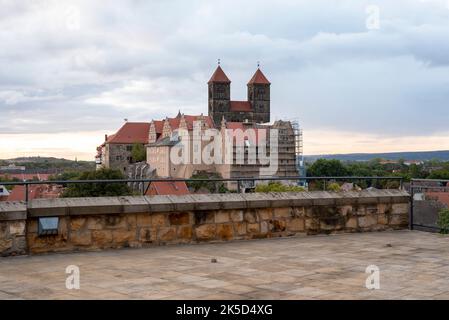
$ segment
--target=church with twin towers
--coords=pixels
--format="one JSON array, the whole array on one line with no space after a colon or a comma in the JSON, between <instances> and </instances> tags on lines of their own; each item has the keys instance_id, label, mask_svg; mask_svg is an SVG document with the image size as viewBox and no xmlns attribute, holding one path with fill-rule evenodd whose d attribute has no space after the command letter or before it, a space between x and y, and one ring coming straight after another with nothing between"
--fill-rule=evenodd
<instances>
[{"instance_id":1,"label":"church with twin towers","mask_svg":"<svg viewBox=\"0 0 449 320\"><path fill-rule=\"evenodd\" d=\"M216 125L221 123L223 119L229 122L239 122L266 123L270 122L270 83L258 66L257 70L247 84L247 101L237 101L231 100L231 81L221 67L220 62L208 83L208 113Z\"/></svg>"}]
</instances>

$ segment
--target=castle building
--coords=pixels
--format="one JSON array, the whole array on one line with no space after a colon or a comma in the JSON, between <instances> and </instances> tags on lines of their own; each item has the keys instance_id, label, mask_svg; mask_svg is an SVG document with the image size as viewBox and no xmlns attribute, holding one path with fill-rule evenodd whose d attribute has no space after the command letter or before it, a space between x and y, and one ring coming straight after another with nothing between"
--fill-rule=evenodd
<instances>
[{"instance_id":1,"label":"castle building","mask_svg":"<svg viewBox=\"0 0 449 320\"><path fill-rule=\"evenodd\" d=\"M231 82L219 64L208 83L208 115L186 115L179 112L176 117L142 123L127 123L115 134L105 138L105 142L98 148L97 162L98 166L122 170L125 173L132 170L133 161L131 151L134 143L145 145L147 153L146 170L151 173L151 177L188 179L197 172L219 173L223 178L231 179L236 178L252 178L264 176L259 169L270 166L257 161L253 162L248 155L250 149L258 152L261 138L265 134L263 145L269 146L269 134L271 130L276 129L278 133L278 155L276 159L277 170L273 175L277 177L289 177L298 175L296 164L297 160L295 132L291 122L280 120L270 123L270 83L259 67L247 84L247 101L237 101L231 100ZM225 132L249 134L243 146L234 146L232 163L206 163L194 161L192 155L199 150L193 149L199 146L201 153L209 143L205 137L207 129L218 129L223 137ZM172 149L181 141L181 135L189 140L189 162L176 165L170 158ZM239 153L245 155L243 163L236 160ZM194 132L194 126L199 126L200 135L196 136ZM227 185L232 189L236 188L236 184L231 182ZM256 133L256 138L251 138L250 131ZM224 139L222 143L224 149Z\"/></svg>"},{"instance_id":2,"label":"castle building","mask_svg":"<svg viewBox=\"0 0 449 320\"><path fill-rule=\"evenodd\" d=\"M102 167L119 170L126 174L128 166L133 163L132 153L133 145L136 144L140 144L144 146L148 143L150 127L150 123L142 122L127 122L114 134L109 136L105 135L105 142L97 148L96 163L98 169Z\"/></svg>"},{"instance_id":3,"label":"castle building","mask_svg":"<svg viewBox=\"0 0 449 320\"><path fill-rule=\"evenodd\" d=\"M226 121L235 122L266 123L270 121L270 86L271 84L259 68L258 68L253 76L249 81L247 85L247 101L235 101L231 100L231 82L219 64L208 83L208 109L209 115L214 120L215 124L219 126L223 117Z\"/></svg>"}]
</instances>

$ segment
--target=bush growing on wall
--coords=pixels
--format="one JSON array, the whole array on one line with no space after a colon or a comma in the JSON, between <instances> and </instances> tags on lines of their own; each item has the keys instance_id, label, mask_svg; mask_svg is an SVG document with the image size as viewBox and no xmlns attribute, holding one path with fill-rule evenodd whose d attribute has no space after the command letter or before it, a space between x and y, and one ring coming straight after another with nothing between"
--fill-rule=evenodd
<instances>
[{"instance_id":1,"label":"bush growing on wall","mask_svg":"<svg viewBox=\"0 0 449 320\"><path fill-rule=\"evenodd\" d=\"M440 228L440 233L444 234L448 234L449 232L449 209L442 209L439 213L438 222L437 220L438 225Z\"/></svg>"},{"instance_id":2,"label":"bush growing on wall","mask_svg":"<svg viewBox=\"0 0 449 320\"><path fill-rule=\"evenodd\" d=\"M264 193L271 192L301 192L306 190L302 187L298 186L293 186L285 185L279 182L270 182L267 184L260 184L256 186L255 191L258 192Z\"/></svg>"},{"instance_id":3,"label":"bush growing on wall","mask_svg":"<svg viewBox=\"0 0 449 320\"><path fill-rule=\"evenodd\" d=\"M335 182L331 183L327 186L327 191L330 191L337 192L341 191L341 188L339 184Z\"/></svg>"}]
</instances>

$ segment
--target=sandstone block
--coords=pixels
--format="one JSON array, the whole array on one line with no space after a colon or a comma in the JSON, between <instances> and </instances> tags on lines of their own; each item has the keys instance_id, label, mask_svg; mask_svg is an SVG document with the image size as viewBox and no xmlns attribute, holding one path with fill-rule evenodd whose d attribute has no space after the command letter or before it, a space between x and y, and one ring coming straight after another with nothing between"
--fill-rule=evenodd
<instances>
[{"instance_id":1,"label":"sandstone block","mask_svg":"<svg viewBox=\"0 0 449 320\"><path fill-rule=\"evenodd\" d=\"M90 230L100 230L104 228L104 218L100 216L89 216L87 219L87 228Z\"/></svg>"},{"instance_id":2,"label":"sandstone block","mask_svg":"<svg viewBox=\"0 0 449 320\"><path fill-rule=\"evenodd\" d=\"M139 241L146 243L150 243L156 241L157 239L157 232L156 228L152 227L143 227L145 228L141 228L139 232Z\"/></svg>"},{"instance_id":3,"label":"sandstone block","mask_svg":"<svg viewBox=\"0 0 449 320\"><path fill-rule=\"evenodd\" d=\"M339 212L341 216L347 216L348 214L352 214L353 207L351 206L353 205L346 205L339 207Z\"/></svg>"},{"instance_id":4,"label":"sandstone block","mask_svg":"<svg viewBox=\"0 0 449 320\"><path fill-rule=\"evenodd\" d=\"M216 212L215 213L215 223L225 223L230 221L229 212L227 211L218 211Z\"/></svg>"},{"instance_id":5,"label":"sandstone block","mask_svg":"<svg viewBox=\"0 0 449 320\"><path fill-rule=\"evenodd\" d=\"M409 221L408 213L406 214L395 214L391 215L390 221L389 224L395 226L404 226L408 225Z\"/></svg>"},{"instance_id":6,"label":"sandstone block","mask_svg":"<svg viewBox=\"0 0 449 320\"><path fill-rule=\"evenodd\" d=\"M275 208L273 209L274 213L274 217L284 218L288 218L292 217L292 208L288 207L286 208Z\"/></svg>"},{"instance_id":7,"label":"sandstone block","mask_svg":"<svg viewBox=\"0 0 449 320\"><path fill-rule=\"evenodd\" d=\"M193 233L193 229L192 226L188 225L184 225L186 226L182 226L178 227L177 232L177 237L178 239L187 240L192 240Z\"/></svg>"},{"instance_id":8,"label":"sandstone block","mask_svg":"<svg viewBox=\"0 0 449 320\"><path fill-rule=\"evenodd\" d=\"M0 255L6 254L8 250L10 250L12 248L13 244L13 240L11 239L0 239Z\"/></svg>"},{"instance_id":9,"label":"sandstone block","mask_svg":"<svg viewBox=\"0 0 449 320\"><path fill-rule=\"evenodd\" d=\"M180 225L185 225L190 224L190 214L187 212L182 212L180 213L170 213L168 216L168 220L169 218L170 225L175 225L173 226Z\"/></svg>"},{"instance_id":10,"label":"sandstone block","mask_svg":"<svg viewBox=\"0 0 449 320\"><path fill-rule=\"evenodd\" d=\"M71 217L70 222L70 227L71 231L76 231L80 230L84 226L86 222L86 218L82 217Z\"/></svg>"},{"instance_id":11,"label":"sandstone block","mask_svg":"<svg viewBox=\"0 0 449 320\"><path fill-rule=\"evenodd\" d=\"M329 231L332 230L338 230L343 228L343 224L342 226L340 222L340 219L322 219L324 220L320 220L320 229L323 230Z\"/></svg>"},{"instance_id":12,"label":"sandstone block","mask_svg":"<svg viewBox=\"0 0 449 320\"><path fill-rule=\"evenodd\" d=\"M306 230L319 230L320 224L318 219L312 218L308 218L305 220Z\"/></svg>"},{"instance_id":13,"label":"sandstone block","mask_svg":"<svg viewBox=\"0 0 449 320\"><path fill-rule=\"evenodd\" d=\"M210 240L215 239L216 231L216 225L214 224L203 224L205 225L201 225L195 228L195 234L197 239L200 240Z\"/></svg>"},{"instance_id":14,"label":"sandstone block","mask_svg":"<svg viewBox=\"0 0 449 320\"><path fill-rule=\"evenodd\" d=\"M392 213L395 214L407 214L409 211L409 205L406 203L397 203L392 205Z\"/></svg>"},{"instance_id":15,"label":"sandstone block","mask_svg":"<svg viewBox=\"0 0 449 320\"><path fill-rule=\"evenodd\" d=\"M282 232L286 230L286 222L283 220L277 219L270 221L271 225L271 231L274 232Z\"/></svg>"},{"instance_id":16,"label":"sandstone block","mask_svg":"<svg viewBox=\"0 0 449 320\"><path fill-rule=\"evenodd\" d=\"M91 244L92 243L91 232L89 231L82 231L74 232L72 231L70 236L70 240L73 245L80 246L87 246Z\"/></svg>"},{"instance_id":17,"label":"sandstone block","mask_svg":"<svg viewBox=\"0 0 449 320\"><path fill-rule=\"evenodd\" d=\"M247 232L250 233L259 233L260 231L260 225L257 223L248 223L247 226Z\"/></svg>"},{"instance_id":18,"label":"sandstone block","mask_svg":"<svg viewBox=\"0 0 449 320\"><path fill-rule=\"evenodd\" d=\"M128 226L128 227L132 228L136 228L137 226L137 218L136 214L132 214L128 213L127 215L126 213L126 222Z\"/></svg>"},{"instance_id":19,"label":"sandstone block","mask_svg":"<svg viewBox=\"0 0 449 320\"><path fill-rule=\"evenodd\" d=\"M379 213L381 214L378 214L378 224L383 225L388 225L389 221L388 215L383 213Z\"/></svg>"},{"instance_id":20,"label":"sandstone block","mask_svg":"<svg viewBox=\"0 0 449 320\"><path fill-rule=\"evenodd\" d=\"M126 244L130 242L131 241L135 240L136 236L136 231L134 230L118 229L114 229L116 230L112 230L112 238L114 243L117 244Z\"/></svg>"},{"instance_id":21,"label":"sandstone block","mask_svg":"<svg viewBox=\"0 0 449 320\"><path fill-rule=\"evenodd\" d=\"M257 212L259 216L260 221L267 220L271 220L273 217L273 213L272 208L261 208L257 210Z\"/></svg>"},{"instance_id":22,"label":"sandstone block","mask_svg":"<svg viewBox=\"0 0 449 320\"><path fill-rule=\"evenodd\" d=\"M142 214L137 214L136 218L137 220L137 226L142 227L148 227L152 225L152 218L151 220L152 215L147 213L140 213Z\"/></svg>"},{"instance_id":23,"label":"sandstone block","mask_svg":"<svg viewBox=\"0 0 449 320\"><path fill-rule=\"evenodd\" d=\"M368 215L364 216L358 217L358 223L359 227L363 228L367 228L375 226L377 223L377 216L371 215Z\"/></svg>"},{"instance_id":24,"label":"sandstone block","mask_svg":"<svg viewBox=\"0 0 449 320\"><path fill-rule=\"evenodd\" d=\"M105 227L113 229L127 229L128 225L127 221L125 217L126 216L118 215L105 215L104 218L105 223Z\"/></svg>"},{"instance_id":25,"label":"sandstone block","mask_svg":"<svg viewBox=\"0 0 449 320\"><path fill-rule=\"evenodd\" d=\"M235 222L239 222L243 221L243 211L241 210L234 210L230 212L230 217L231 221Z\"/></svg>"},{"instance_id":26,"label":"sandstone block","mask_svg":"<svg viewBox=\"0 0 449 320\"><path fill-rule=\"evenodd\" d=\"M10 235L21 236L25 235L25 219L24 221L20 221L10 222L9 225L9 233Z\"/></svg>"},{"instance_id":27,"label":"sandstone block","mask_svg":"<svg viewBox=\"0 0 449 320\"><path fill-rule=\"evenodd\" d=\"M230 240L234 237L232 224L218 224L216 228L217 239L218 238L224 240Z\"/></svg>"},{"instance_id":28,"label":"sandstone block","mask_svg":"<svg viewBox=\"0 0 449 320\"><path fill-rule=\"evenodd\" d=\"M354 229L358 228L358 221L357 217L351 217L346 223L346 228L350 229Z\"/></svg>"},{"instance_id":29,"label":"sandstone block","mask_svg":"<svg viewBox=\"0 0 449 320\"><path fill-rule=\"evenodd\" d=\"M168 241L172 241L176 239L176 227L162 227L164 228L160 228L158 232L158 237L159 241L163 241L164 242Z\"/></svg>"},{"instance_id":30,"label":"sandstone block","mask_svg":"<svg viewBox=\"0 0 449 320\"><path fill-rule=\"evenodd\" d=\"M109 230L93 230L92 233L92 239L93 245L102 246L108 244L112 242L112 232Z\"/></svg>"},{"instance_id":31,"label":"sandstone block","mask_svg":"<svg viewBox=\"0 0 449 320\"><path fill-rule=\"evenodd\" d=\"M305 208L303 207L293 207L292 210L292 216L297 218L302 217L306 216L305 215Z\"/></svg>"},{"instance_id":32,"label":"sandstone block","mask_svg":"<svg viewBox=\"0 0 449 320\"><path fill-rule=\"evenodd\" d=\"M379 214L378 213L378 209L377 204L375 205L367 205L365 209L366 210L366 214L371 215Z\"/></svg>"},{"instance_id":33,"label":"sandstone block","mask_svg":"<svg viewBox=\"0 0 449 320\"><path fill-rule=\"evenodd\" d=\"M303 218L294 218L287 222L287 226L288 230L296 232L300 232L305 230L305 223Z\"/></svg>"},{"instance_id":34,"label":"sandstone block","mask_svg":"<svg viewBox=\"0 0 449 320\"><path fill-rule=\"evenodd\" d=\"M153 214L151 220L152 226L157 227L162 227L167 225L167 215L163 213L155 213L157 214Z\"/></svg>"},{"instance_id":35,"label":"sandstone block","mask_svg":"<svg viewBox=\"0 0 449 320\"><path fill-rule=\"evenodd\" d=\"M234 224L234 228L235 232L239 235L245 235L247 230L246 227L247 223L245 222L235 222Z\"/></svg>"},{"instance_id":36,"label":"sandstone block","mask_svg":"<svg viewBox=\"0 0 449 320\"><path fill-rule=\"evenodd\" d=\"M377 206L378 215L379 214L386 214L390 212L391 210L391 205L384 203L379 203Z\"/></svg>"},{"instance_id":37,"label":"sandstone block","mask_svg":"<svg viewBox=\"0 0 449 320\"><path fill-rule=\"evenodd\" d=\"M250 211L246 211L244 214L244 221L245 221L252 224L257 222L257 217L256 213L252 210Z\"/></svg>"}]
</instances>

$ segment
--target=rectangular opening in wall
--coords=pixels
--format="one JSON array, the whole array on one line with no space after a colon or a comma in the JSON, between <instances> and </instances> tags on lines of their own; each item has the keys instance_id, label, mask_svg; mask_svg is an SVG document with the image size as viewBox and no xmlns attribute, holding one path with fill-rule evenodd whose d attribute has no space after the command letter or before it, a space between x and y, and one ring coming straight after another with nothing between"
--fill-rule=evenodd
<instances>
[{"instance_id":1,"label":"rectangular opening in wall","mask_svg":"<svg viewBox=\"0 0 449 320\"><path fill-rule=\"evenodd\" d=\"M59 218L57 217L43 217L38 219L38 236L56 235L58 234Z\"/></svg>"}]
</instances>

